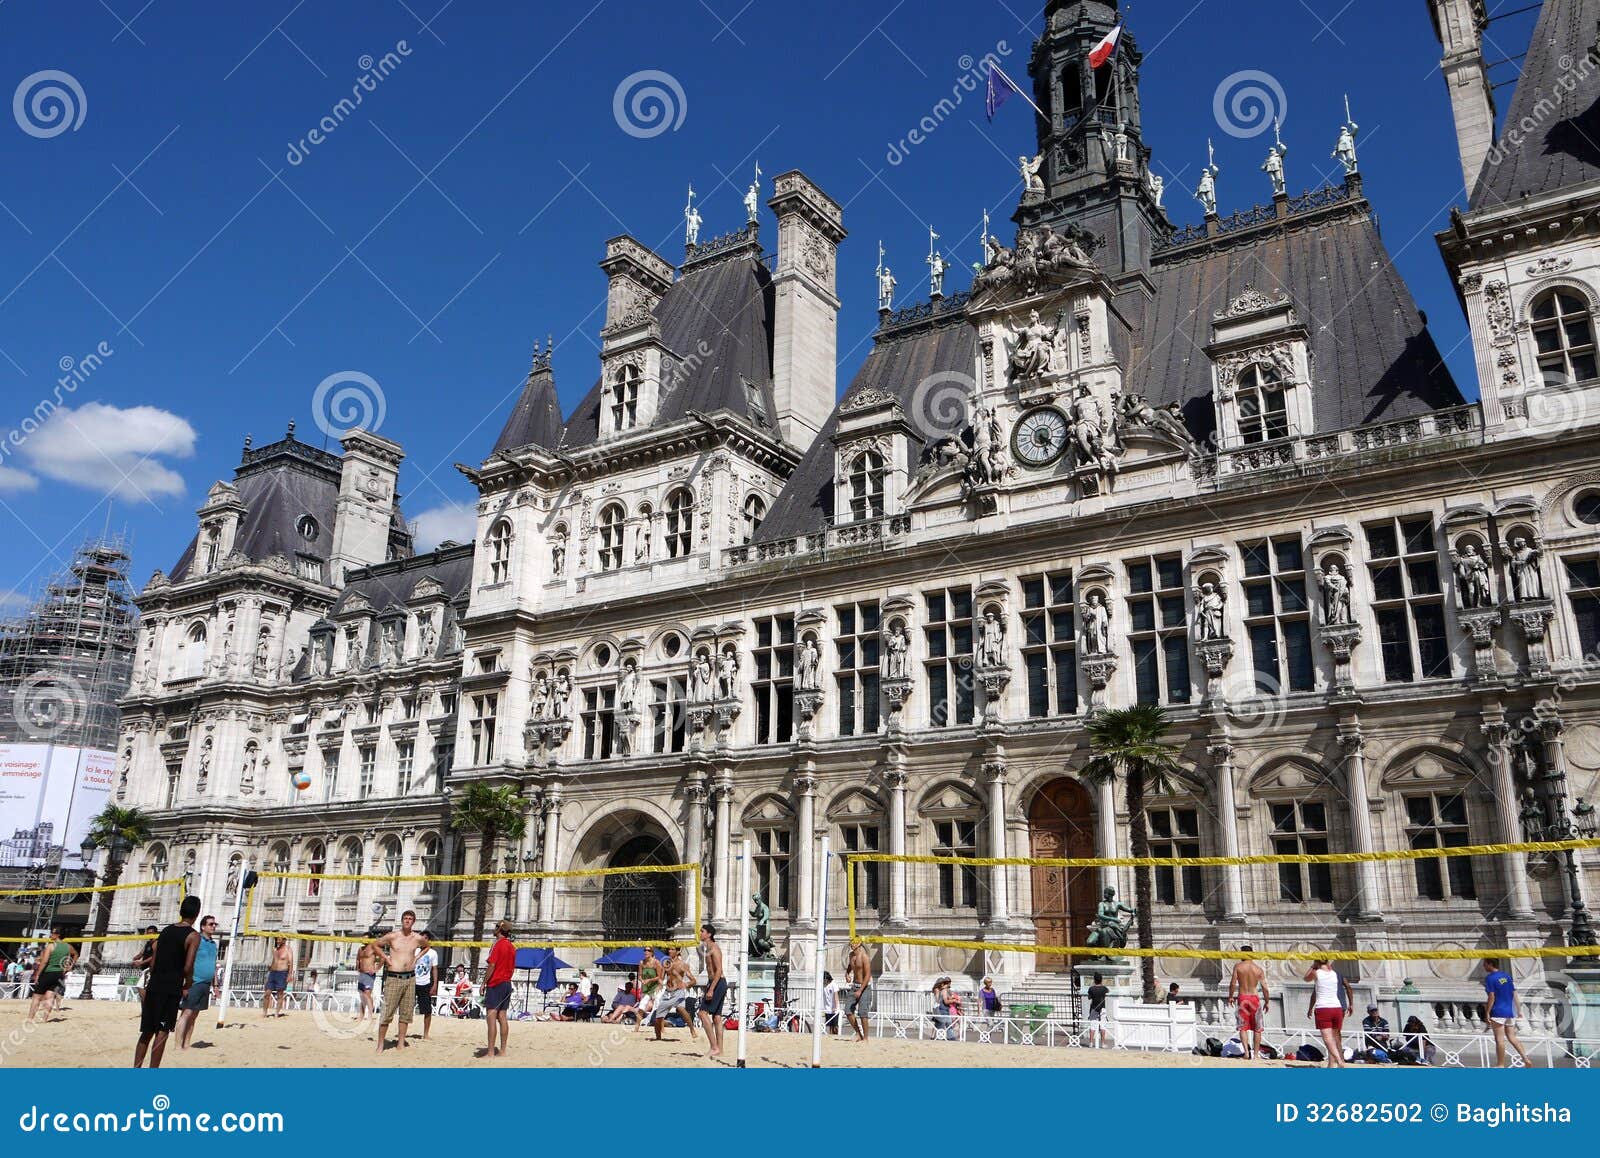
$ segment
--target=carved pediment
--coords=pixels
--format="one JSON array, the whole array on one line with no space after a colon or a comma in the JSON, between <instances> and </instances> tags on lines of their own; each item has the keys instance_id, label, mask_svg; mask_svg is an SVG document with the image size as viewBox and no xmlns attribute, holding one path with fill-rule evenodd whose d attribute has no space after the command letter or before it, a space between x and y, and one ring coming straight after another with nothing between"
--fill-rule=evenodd
<instances>
[{"instance_id":1,"label":"carved pediment","mask_svg":"<svg viewBox=\"0 0 1600 1158\"><path fill-rule=\"evenodd\" d=\"M1436 784L1458 784L1470 778L1470 774L1458 764L1441 756L1430 753L1424 753L1411 759L1393 764L1382 776L1383 787L1397 789Z\"/></svg>"},{"instance_id":2,"label":"carved pediment","mask_svg":"<svg viewBox=\"0 0 1600 1158\"><path fill-rule=\"evenodd\" d=\"M413 587L409 597L411 601L418 602L436 599L444 598L444 589L432 576L423 576Z\"/></svg>"},{"instance_id":3,"label":"carved pediment","mask_svg":"<svg viewBox=\"0 0 1600 1158\"><path fill-rule=\"evenodd\" d=\"M1320 791L1328 786L1328 775L1320 768L1294 761L1282 761L1255 774L1249 783L1249 794L1259 796L1275 795L1297 797Z\"/></svg>"},{"instance_id":4,"label":"carved pediment","mask_svg":"<svg viewBox=\"0 0 1600 1158\"><path fill-rule=\"evenodd\" d=\"M1013 248L1003 248L995 238L988 238L985 265L974 279L971 292L975 298L1005 298L1030 296L1055 286L1064 285L1100 275L1100 268L1091 255L1100 244L1099 237L1079 226L1071 225L1060 231L1046 225L1035 228L1019 228Z\"/></svg>"}]
</instances>

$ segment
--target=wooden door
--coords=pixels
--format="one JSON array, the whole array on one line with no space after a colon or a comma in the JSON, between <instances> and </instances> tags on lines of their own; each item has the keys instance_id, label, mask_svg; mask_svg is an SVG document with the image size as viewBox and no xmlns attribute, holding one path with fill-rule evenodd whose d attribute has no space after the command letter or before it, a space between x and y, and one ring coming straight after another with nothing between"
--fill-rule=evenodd
<instances>
[{"instance_id":1,"label":"wooden door","mask_svg":"<svg viewBox=\"0 0 1600 1158\"><path fill-rule=\"evenodd\" d=\"M1098 875L1096 869L1035 866L1032 870L1032 916L1037 944L1073 946L1083 943L1095 910ZM1030 856L1043 859L1095 857L1094 813L1088 793L1074 780L1063 778L1048 783L1038 792L1030 808ZM1074 959L1061 954L1036 956L1036 968L1042 972L1070 972Z\"/></svg>"}]
</instances>

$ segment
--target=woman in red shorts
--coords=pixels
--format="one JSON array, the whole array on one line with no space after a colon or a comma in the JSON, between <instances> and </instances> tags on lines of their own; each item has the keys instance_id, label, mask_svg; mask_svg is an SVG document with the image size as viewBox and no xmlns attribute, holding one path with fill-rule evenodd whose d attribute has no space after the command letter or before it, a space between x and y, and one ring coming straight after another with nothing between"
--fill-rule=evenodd
<instances>
[{"instance_id":1,"label":"woman in red shorts","mask_svg":"<svg viewBox=\"0 0 1600 1158\"><path fill-rule=\"evenodd\" d=\"M1342 1028L1345 1015L1353 1006L1353 994L1348 980L1338 973L1327 959L1317 959L1305 976L1305 980L1313 983L1311 1006L1308 1010L1321 1036L1329 1067L1343 1067Z\"/></svg>"}]
</instances>

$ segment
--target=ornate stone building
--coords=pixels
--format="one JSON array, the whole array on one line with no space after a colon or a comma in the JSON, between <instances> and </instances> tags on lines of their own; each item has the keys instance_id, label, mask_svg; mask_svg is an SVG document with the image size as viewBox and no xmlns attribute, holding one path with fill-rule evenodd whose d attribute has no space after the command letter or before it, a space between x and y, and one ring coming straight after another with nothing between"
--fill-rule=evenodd
<instances>
[{"instance_id":1,"label":"ornate stone building","mask_svg":"<svg viewBox=\"0 0 1600 1158\"><path fill-rule=\"evenodd\" d=\"M412 556L395 503L398 446L357 431L337 459L290 439L246 454L235 481L212 489L193 550L143 592L143 664L124 706L129 798L156 812L161 838L141 854L154 876L193 861L211 897L231 886L239 864L387 875L477 868L475 837L449 829L452 792L472 780L515 786L527 803L528 833L495 867L564 869L703 862L704 895L664 878L611 877L491 890L530 943L567 936L648 937L686 929L694 908L725 925L737 921L736 848L749 837L779 944L806 971L821 836L836 850L1026 856L1127 854L1121 795L1080 783L1090 713L1141 702L1167 705L1189 775L1149 809L1155 851L1171 855L1380 850L1514 841L1563 819L1600 770L1600 703L1586 658L1600 643L1600 407L1592 318L1600 305L1600 163L1579 128L1600 91L1591 63L1600 0L1549 0L1510 117L1536 122L1514 150L1462 133L1463 157L1487 157L1441 247L1471 324L1481 401L1466 402L1385 249L1361 178L1353 123L1339 135L1343 182L1181 229L1170 223L1141 133L1140 50L1130 35L1099 71L1087 55L1118 19L1113 3L1051 0L1029 66L1043 118L1012 246L993 238L971 288L890 313L841 400L834 374L841 208L800 171L775 178L776 259L764 258L761 224L690 246L678 267L628 236L606 242L607 308L597 382L564 419L546 350L488 457L464 473L479 493L476 542ZM1561 943L1579 901L1559 865L1509 858L1156 872L1156 929L1163 944L1229 948L1502 946ZM863 929L1006 944L1081 942L1102 883L1132 891L1123 872L861 865L854 883ZM259 920L291 930L356 932L410 904L435 928L468 928L473 898L391 884L267 886ZM937 972L1054 974L1068 962L1024 954L888 946L879 967L912 985ZM1363 982L1469 994L1464 963L1363 966ZM1435 0L1454 84L1472 76L1473 4ZM834 873L829 924L841 938L845 881ZM1585 71L1556 97L1563 58Z\"/></svg>"}]
</instances>

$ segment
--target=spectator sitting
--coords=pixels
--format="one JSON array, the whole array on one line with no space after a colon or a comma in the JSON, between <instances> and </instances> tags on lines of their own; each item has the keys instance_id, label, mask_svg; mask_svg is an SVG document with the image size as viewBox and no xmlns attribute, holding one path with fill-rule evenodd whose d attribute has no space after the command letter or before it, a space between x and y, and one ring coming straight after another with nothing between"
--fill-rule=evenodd
<instances>
[{"instance_id":1,"label":"spectator sitting","mask_svg":"<svg viewBox=\"0 0 1600 1158\"><path fill-rule=\"evenodd\" d=\"M628 1020L636 1020L639 1015L637 994L631 982L619 987L613 999L610 1009L599 1019L606 1024L615 1024Z\"/></svg>"},{"instance_id":2,"label":"spectator sitting","mask_svg":"<svg viewBox=\"0 0 1600 1158\"><path fill-rule=\"evenodd\" d=\"M569 982L567 991L557 1009L551 1013L550 1021L575 1021L579 1019L579 1014L585 1006L585 998L579 990L576 982Z\"/></svg>"},{"instance_id":3,"label":"spectator sitting","mask_svg":"<svg viewBox=\"0 0 1600 1158\"><path fill-rule=\"evenodd\" d=\"M1164 998L1164 1002L1170 1004L1186 1004L1188 1000L1179 994L1180 987L1178 982L1170 982Z\"/></svg>"},{"instance_id":4,"label":"spectator sitting","mask_svg":"<svg viewBox=\"0 0 1600 1158\"><path fill-rule=\"evenodd\" d=\"M595 1020L605 1008L605 1002L598 983L592 983L587 997L577 1015L577 1020L590 1021Z\"/></svg>"},{"instance_id":5,"label":"spectator sitting","mask_svg":"<svg viewBox=\"0 0 1600 1158\"><path fill-rule=\"evenodd\" d=\"M1390 1054L1401 1065L1418 1065L1425 1066L1434 1064L1436 1049L1428 1035L1427 1027L1418 1016L1413 1015L1407 1019L1403 1027L1402 1036Z\"/></svg>"},{"instance_id":6,"label":"spectator sitting","mask_svg":"<svg viewBox=\"0 0 1600 1158\"><path fill-rule=\"evenodd\" d=\"M1391 1039L1391 1027L1388 1021L1382 1017L1376 1004L1370 1004L1362 1021L1363 1041L1361 1056L1363 1060L1371 1064L1386 1063L1390 1061Z\"/></svg>"}]
</instances>

